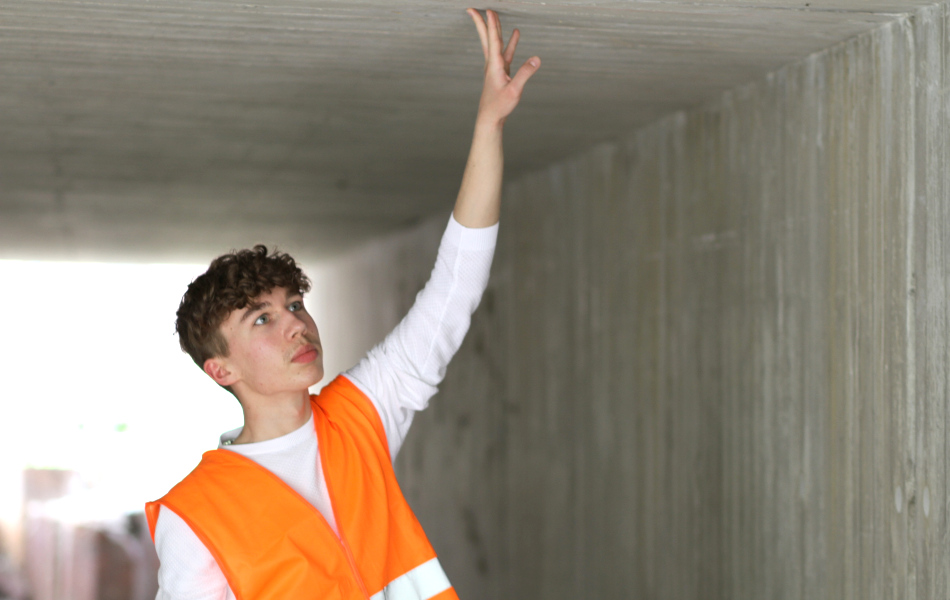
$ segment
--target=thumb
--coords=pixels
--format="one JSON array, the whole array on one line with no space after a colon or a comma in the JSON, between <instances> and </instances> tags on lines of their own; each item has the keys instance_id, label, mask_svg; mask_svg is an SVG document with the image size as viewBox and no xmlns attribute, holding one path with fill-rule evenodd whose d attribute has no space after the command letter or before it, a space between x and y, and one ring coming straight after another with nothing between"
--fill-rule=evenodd
<instances>
[{"instance_id":1,"label":"thumb","mask_svg":"<svg viewBox=\"0 0 950 600\"><path fill-rule=\"evenodd\" d=\"M540 68L541 62L539 57L535 56L528 59L519 69L509 84L513 86L520 92L530 77Z\"/></svg>"}]
</instances>

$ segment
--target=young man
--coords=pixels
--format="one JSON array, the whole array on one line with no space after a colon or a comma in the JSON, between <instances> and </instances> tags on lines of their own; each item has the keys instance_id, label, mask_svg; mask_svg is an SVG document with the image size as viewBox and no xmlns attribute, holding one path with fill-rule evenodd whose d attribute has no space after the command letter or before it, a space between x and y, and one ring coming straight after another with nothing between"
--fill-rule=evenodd
<instances>
[{"instance_id":1,"label":"young man","mask_svg":"<svg viewBox=\"0 0 950 600\"><path fill-rule=\"evenodd\" d=\"M504 48L498 14L487 10L487 22L471 8L486 60L484 84L471 148L457 201L428 284L398 327L358 365L332 381L315 397L307 389L323 378L322 349L316 325L303 306L302 295L311 284L289 256L259 247L221 256L188 289L179 308L177 326L182 346L213 380L230 390L241 401L245 426L222 435L219 448L204 455L198 467L164 497L145 508L161 562L158 599L259 600L318 598L404 599L457 598L422 529L399 490L391 465L417 410L424 409L464 335L487 282L497 230L503 168L502 135L504 121L517 105L524 85L541 63L533 56L511 78L510 67L520 34L515 30Z\"/></svg>"}]
</instances>

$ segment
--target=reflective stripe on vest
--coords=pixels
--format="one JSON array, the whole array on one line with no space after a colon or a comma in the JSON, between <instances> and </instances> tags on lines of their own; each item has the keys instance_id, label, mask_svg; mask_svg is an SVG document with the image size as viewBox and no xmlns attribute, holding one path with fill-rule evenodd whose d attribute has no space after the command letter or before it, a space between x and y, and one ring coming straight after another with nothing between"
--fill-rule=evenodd
<instances>
[{"instance_id":1,"label":"reflective stripe on vest","mask_svg":"<svg viewBox=\"0 0 950 600\"><path fill-rule=\"evenodd\" d=\"M372 596L370 600L412 600L432 598L452 587L437 558L433 558L392 581L381 591Z\"/></svg>"},{"instance_id":2,"label":"reflective stripe on vest","mask_svg":"<svg viewBox=\"0 0 950 600\"><path fill-rule=\"evenodd\" d=\"M238 600L284 600L288 598L325 598L375 600L457 600L431 546L403 496L395 478L383 427L373 404L348 380L340 375L311 400L322 466L340 536L336 536L318 511L277 476L246 457L223 448L205 453L197 468L160 500L145 507L153 537L160 505L165 505L185 520L214 557Z\"/></svg>"}]
</instances>

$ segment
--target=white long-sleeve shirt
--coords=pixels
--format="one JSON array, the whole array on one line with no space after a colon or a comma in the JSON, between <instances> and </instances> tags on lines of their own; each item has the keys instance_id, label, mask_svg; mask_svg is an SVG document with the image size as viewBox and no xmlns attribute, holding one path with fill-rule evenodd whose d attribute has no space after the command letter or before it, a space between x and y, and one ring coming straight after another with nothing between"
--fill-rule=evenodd
<instances>
[{"instance_id":1,"label":"white long-sleeve shirt","mask_svg":"<svg viewBox=\"0 0 950 600\"><path fill-rule=\"evenodd\" d=\"M416 412L425 408L444 376L447 364L460 346L487 283L497 235L498 225L482 229L465 228L450 216L430 278L408 313L390 334L353 368L344 373L374 404L382 421L391 455L395 460ZM236 598L212 555L184 521L167 507L162 505L155 531L155 544L160 559L158 600L232 600ZM311 414L308 423L285 436L257 443L227 445L241 433L240 428L222 434L219 447L242 454L273 472L321 512L336 533L337 528L318 454L318 442Z\"/></svg>"}]
</instances>

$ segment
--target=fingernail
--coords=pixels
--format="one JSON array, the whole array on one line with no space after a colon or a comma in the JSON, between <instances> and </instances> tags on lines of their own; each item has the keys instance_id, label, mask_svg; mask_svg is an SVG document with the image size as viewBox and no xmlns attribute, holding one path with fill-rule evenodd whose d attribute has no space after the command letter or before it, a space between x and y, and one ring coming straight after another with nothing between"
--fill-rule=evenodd
<instances>
[{"instance_id":1,"label":"fingernail","mask_svg":"<svg viewBox=\"0 0 950 600\"><path fill-rule=\"evenodd\" d=\"M538 59L534 58L533 58L529 60L529 62L532 66L536 68L538 67L540 63Z\"/></svg>"}]
</instances>

